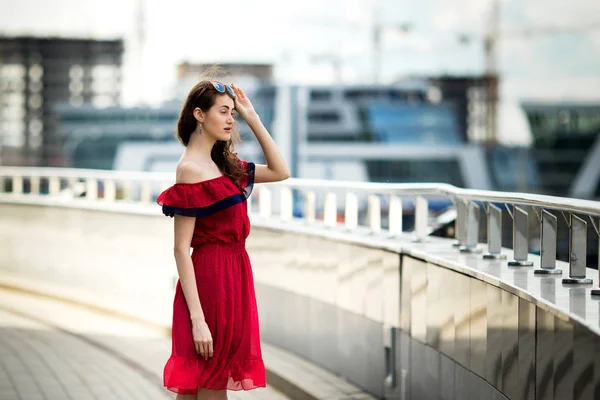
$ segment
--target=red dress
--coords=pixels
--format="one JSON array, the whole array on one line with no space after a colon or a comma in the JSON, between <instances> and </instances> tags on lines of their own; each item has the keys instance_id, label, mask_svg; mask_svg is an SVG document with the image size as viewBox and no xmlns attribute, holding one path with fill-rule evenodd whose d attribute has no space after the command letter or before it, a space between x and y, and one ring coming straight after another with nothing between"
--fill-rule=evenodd
<instances>
[{"instance_id":1,"label":"red dress","mask_svg":"<svg viewBox=\"0 0 600 400\"><path fill-rule=\"evenodd\" d=\"M223 176L201 182L189 184L176 184L161 193L157 200L165 215L172 217L176 214L196 217L194 233L191 243L196 282L202 308L213 339L214 356L207 361L195 352L189 312L180 283L177 283L173 309L172 336L172 353L164 368L164 385L171 391L181 394L194 394L201 388L216 390L247 390L266 386L265 370L260 347L259 323L252 272L249 258L245 248L245 242L250 230L246 199L251 193L254 181L254 164L242 161L247 173L240 184L244 190L240 191L229 177Z\"/></svg>"}]
</instances>

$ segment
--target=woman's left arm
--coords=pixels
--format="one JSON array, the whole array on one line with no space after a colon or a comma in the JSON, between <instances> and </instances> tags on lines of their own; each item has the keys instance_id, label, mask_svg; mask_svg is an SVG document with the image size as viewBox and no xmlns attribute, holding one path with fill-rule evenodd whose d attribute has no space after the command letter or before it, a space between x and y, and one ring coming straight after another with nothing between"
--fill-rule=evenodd
<instances>
[{"instance_id":1,"label":"woman's left arm","mask_svg":"<svg viewBox=\"0 0 600 400\"><path fill-rule=\"evenodd\" d=\"M236 102L235 107L237 112L246 122L256 137L263 151L267 165L256 164L255 169L254 182L258 183L275 182L284 180L290 177L290 172L285 161L272 137L262 123L259 116L255 111L250 101L242 90L236 86L232 85L236 93Z\"/></svg>"}]
</instances>

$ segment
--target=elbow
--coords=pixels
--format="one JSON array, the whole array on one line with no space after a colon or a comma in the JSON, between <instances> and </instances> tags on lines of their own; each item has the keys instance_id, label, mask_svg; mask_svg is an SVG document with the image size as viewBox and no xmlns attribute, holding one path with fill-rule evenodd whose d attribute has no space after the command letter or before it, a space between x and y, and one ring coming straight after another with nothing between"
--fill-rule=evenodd
<instances>
[{"instance_id":1,"label":"elbow","mask_svg":"<svg viewBox=\"0 0 600 400\"><path fill-rule=\"evenodd\" d=\"M269 173L266 181L269 182L275 182L282 181L287 179L291 176L290 172L288 168L284 166L283 168L269 168Z\"/></svg>"},{"instance_id":2,"label":"elbow","mask_svg":"<svg viewBox=\"0 0 600 400\"><path fill-rule=\"evenodd\" d=\"M281 181L285 180L291 177L291 174L287 166L284 166L284 167L281 172L280 171L279 177Z\"/></svg>"},{"instance_id":3,"label":"elbow","mask_svg":"<svg viewBox=\"0 0 600 400\"><path fill-rule=\"evenodd\" d=\"M189 256L190 254L190 249L188 245L188 247L182 246L175 246L173 250L174 254L174 257L177 259L183 256Z\"/></svg>"}]
</instances>

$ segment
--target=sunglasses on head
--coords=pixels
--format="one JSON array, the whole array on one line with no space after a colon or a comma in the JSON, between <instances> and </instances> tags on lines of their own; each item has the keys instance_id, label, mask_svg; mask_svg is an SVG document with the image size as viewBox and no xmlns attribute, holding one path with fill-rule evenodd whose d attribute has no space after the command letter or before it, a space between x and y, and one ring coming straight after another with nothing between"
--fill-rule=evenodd
<instances>
[{"instance_id":1,"label":"sunglasses on head","mask_svg":"<svg viewBox=\"0 0 600 400\"><path fill-rule=\"evenodd\" d=\"M209 82L212 84L212 85L218 92L223 93L227 92L228 93L233 97L237 96L236 95L233 89L230 85L226 85L221 82L214 80ZM200 92L197 97L198 99L208 87L208 85L206 85Z\"/></svg>"}]
</instances>

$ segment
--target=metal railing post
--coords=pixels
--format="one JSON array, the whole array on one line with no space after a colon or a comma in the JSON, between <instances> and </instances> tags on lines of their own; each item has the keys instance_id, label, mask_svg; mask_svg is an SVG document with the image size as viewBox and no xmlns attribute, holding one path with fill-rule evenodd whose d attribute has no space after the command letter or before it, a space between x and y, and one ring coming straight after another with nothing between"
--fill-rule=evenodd
<instances>
[{"instance_id":1,"label":"metal railing post","mask_svg":"<svg viewBox=\"0 0 600 400\"><path fill-rule=\"evenodd\" d=\"M428 200L421 196L417 196L415 200L415 217L414 215L415 223L414 233L415 237L413 239L414 242L424 242L427 240L428 232L429 205Z\"/></svg>"},{"instance_id":2,"label":"metal railing post","mask_svg":"<svg viewBox=\"0 0 600 400\"><path fill-rule=\"evenodd\" d=\"M259 214L261 218L267 218L271 217L272 213L272 195L271 191L268 187L262 186L259 190L259 205L258 203L259 210Z\"/></svg>"},{"instance_id":3,"label":"metal railing post","mask_svg":"<svg viewBox=\"0 0 600 400\"><path fill-rule=\"evenodd\" d=\"M508 262L508 266L533 266L533 262L528 260L529 249L528 236L528 213L519 207L515 206L512 217L513 217L513 243L514 259Z\"/></svg>"},{"instance_id":4,"label":"metal railing post","mask_svg":"<svg viewBox=\"0 0 600 400\"><path fill-rule=\"evenodd\" d=\"M488 252L483 255L484 259L502 260L507 258L506 254L502 253L502 209L489 202L487 211L488 219L488 224L487 231L488 235L487 239L488 243Z\"/></svg>"},{"instance_id":5,"label":"metal railing post","mask_svg":"<svg viewBox=\"0 0 600 400\"><path fill-rule=\"evenodd\" d=\"M468 211L467 202L461 199L457 199L456 204L457 218L456 216L455 224L456 236L457 240L453 244L454 247L461 247L466 245L466 231L467 215Z\"/></svg>"},{"instance_id":6,"label":"metal railing post","mask_svg":"<svg viewBox=\"0 0 600 400\"><path fill-rule=\"evenodd\" d=\"M23 177L19 176L14 176L12 182L12 193L18 195L23 194Z\"/></svg>"},{"instance_id":7,"label":"metal railing post","mask_svg":"<svg viewBox=\"0 0 600 400\"><path fill-rule=\"evenodd\" d=\"M358 200L357 196L353 193L348 192L350 193L346 193L345 202L345 211L344 215L345 223L345 227L350 230L355 229L358 225Z\"/></svg>"},{"instance_id":8,"label":"metal railing post","mask_svg":"<svg viewBox=\"0 0 600 400\"><path fill-rule=\"evenodd\" d=\"M316 194L314 191L310 191L306 194L305 201L305 205L304 209L305 217L306 222L310 224L314 223L316 219Z\"/></svg>"},{"instance_id":9,"label":"metal railing post","mask_svg":"<svg viewBox=\"0 0 600 400\"><path fill-rule=\"evenodd\" d=\"M49 177L48 182L48 192L51 196L55 196L56 195L60 192L61 182L59 177ZM39 193L39 178L38 181L38 186L37 188L38 192L36 193Z\"/></svg>"},{"instance_id":10,"label":"metal railing post","mask_svg":"<svg viewBox=\"0 0 600 400\"><path fill-rule=\"evenodd\" d=\"M598 275L598 279L597 286L600 285L600 224L597 226L594 221L593 217L590 216L590 220L598 237L598 257L597 261ZM600 287L596 287L591 290L591 295L594 296L600 296Z\"/></svg>"},{"instance_id":11,"label":"metal railing post","mask_svg":"<svg viewBox=\"0 0 600 400\"><path fill-rule=\"evenodd\" d=\"M379 233L381 230L381 205L380 198L374 195L370 195L368 199L368 215L369 227L373 233Z\"/></svg>"},{"instance_id":12,"label":"metal railing post","mask_svg":"<svg viewBox=\"0 0 600 400\"><path fill-rule=\"evenodd\" d=\"M391 235L398 235L402 234L403 230L403 226L402 219L403 217L402 200L399 196L390 196L389 201L388 224L388 229Z\"/></svg>"},{"instance_id":13,"label":"metal railing post","mask_svg":"<svg viewBox=\"0 0 600 400\"><path fill-rule=\"evenodd\" d=\"M293 193L291 189L287 187L283 187L280 191L280 216L281 220L285 221L289 221L293 219Z\"/></svg>"},{"instance_id":14,"label":"metal railing post","mask_svg":"<svg viewBox=\"0 0 600 400\"><path fill-rule=\"evenodd\" d=\"M466 238L466 242L464 246L460 247L460 252L467 253L475 253L481 250L477 248L478 242L479 233L480 215L480 208L477 204L473 202L469 202L468 208L467 221Z\"/></svg>"},{"instance_id":15,"label":"metal railing post","mask_svg":"<svg viewBox=\"0 0 600 400\"><path fill-rule=\"evenodd\" d=\"M41 193L41 185L40 178L38 177L31 177L30 180L30 194L33 195L40 195Z\"/></svg>"},{"instance_id":16,"label":"metal railing post","mask_svg":"<svg viewBox=\"0 0 600 400\"><path fill-rule=\"evenodd\" d=\"M569 277L562 280L563 284L592 284L593 280L586 277L587 247L587 223L582 219L573 214L570 214L569 229L570 233L569 238Z\"/></svg>"},{"instance_id":17,"label":"metal railing post","mask_svg":"<svg viewBox=\"0 0 600 400\"><path fill-rule=\"evenodd\" d=\"M541 257L541 264L539 269L534 270L534 274L549 275L547 274L554 275L562 274L562 270L557 268L556 267L557 237L557 217L545 210L542 210L541 219L541 235L540 239Z\"/></svg>"},{"instance_id":18,"label":"metal railing post","mask_svg":"<svg viewBox=\"0 0 600 400\"><path fill-rule=\"evenodd\" d=\"M323 220L325 225L332 227L337 224L337 206L336 195L333 193L327 193L325 197L324 209L324 213Z\"/></svg>"},{"instance_id":19,"label":"metal railing post","mask_svg":"<svg viewBox=\"0 0 600 400\"><path fill-rule=\"evenodd\" d=\"M104 190L103 199L106 201L115 201L116 199L116 184L114 180L105 180L104 183Z\"/></svg>"}]
</instances>

